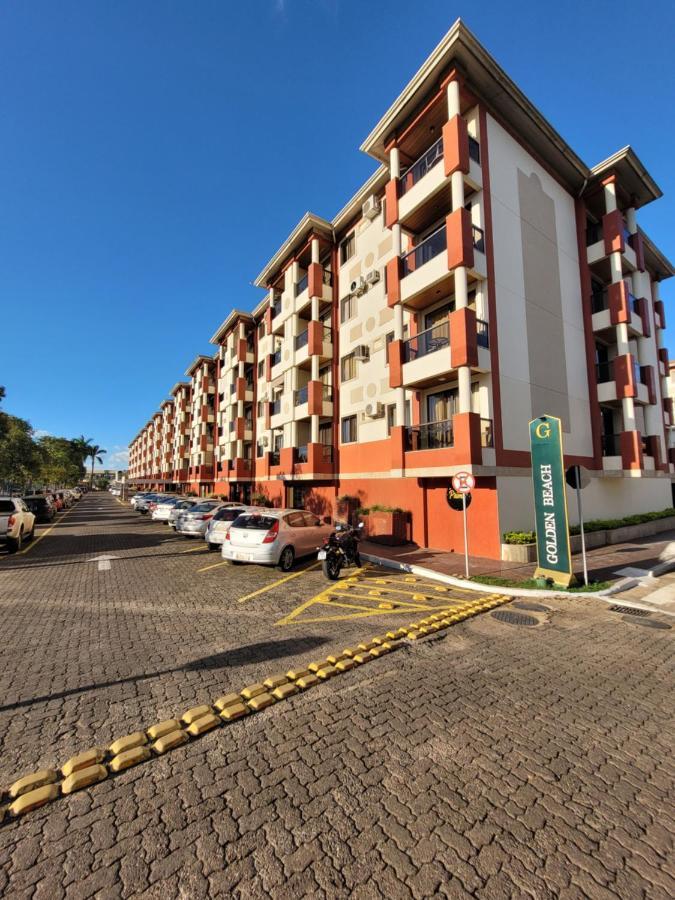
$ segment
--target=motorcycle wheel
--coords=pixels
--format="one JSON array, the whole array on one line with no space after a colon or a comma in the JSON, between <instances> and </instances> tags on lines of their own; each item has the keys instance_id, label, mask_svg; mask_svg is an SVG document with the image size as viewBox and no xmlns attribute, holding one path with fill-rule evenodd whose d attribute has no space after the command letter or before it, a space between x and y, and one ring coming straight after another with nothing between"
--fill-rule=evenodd
<instances>
[{"instance_id":1,"label":"motorcycle wheel","mask_svg":"<svg viewBox=\"0 0 675 900\"><path fill-rule=\"evenodd\" d=\"M325 577L330 580L337 580L340 575L341 564L338 558L334 557L322 561L322 570Z\"/></svg>"}]
</instances>

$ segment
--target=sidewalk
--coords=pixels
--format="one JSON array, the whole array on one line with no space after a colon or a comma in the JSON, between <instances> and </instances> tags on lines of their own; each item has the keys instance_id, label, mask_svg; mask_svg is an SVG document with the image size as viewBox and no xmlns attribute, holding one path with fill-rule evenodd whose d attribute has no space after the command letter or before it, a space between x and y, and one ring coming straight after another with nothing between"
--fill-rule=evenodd
<instances>
[{"instance_id":1,"label":"sidewalk","mask_svg":"<svg viewBox=\"0 0 675 900\"><path fill-rule=\"evenodd\" d=\"M667 546L675 541L675 530L661 533L658 540L643 538L599 548L588 551L587 558L589 581L612 581L622 577L639 574L635 570L643 570L645 574L661 561L660 556ZM423 566L443 574L463 578L465 570L464 555L451 552L422 548L413 543L397 547L366 540L361 543L362 552L406 564ZM471 576L486 575L501 577L516 581L525 581L533 577L536 566L532 564L521 564L471 556L469 560ZM573 567L581 582L583 569L581 554L574 554Z\"/></svg>"}]
</instances>

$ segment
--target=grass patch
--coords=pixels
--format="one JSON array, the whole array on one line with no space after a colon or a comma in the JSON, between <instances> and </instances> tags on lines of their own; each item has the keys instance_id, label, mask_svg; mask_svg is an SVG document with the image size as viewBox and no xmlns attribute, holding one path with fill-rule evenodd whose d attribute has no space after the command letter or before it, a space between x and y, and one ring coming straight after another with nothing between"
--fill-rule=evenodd
<instances>
[{"instance_id":1,"label":"grass patch","mask_svg":"<svg viewBox=\"0 0 675 900\"><path fill-rule=\"evenodd\" d=\"M494 576L486 575L484 576L470 576L470 581L481 584L498 587L505 587L529 589L542 589L534 578L518 581L499 576ZM579 585L567 588L553 586L547 589L563 592L576 593L594 592L604 590L611 586L611 582L606 581L590 582L588 586L583 585Z\"/></svg>"}]
</instances>

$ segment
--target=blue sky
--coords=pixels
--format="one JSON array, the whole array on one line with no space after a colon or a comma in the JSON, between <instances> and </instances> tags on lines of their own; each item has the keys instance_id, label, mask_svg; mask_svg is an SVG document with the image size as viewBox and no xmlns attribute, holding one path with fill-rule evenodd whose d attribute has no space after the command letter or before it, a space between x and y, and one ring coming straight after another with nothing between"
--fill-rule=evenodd
<instances>
[{"instance_id":1,"label":"blue sky","mask_svg":"<svg viewBox=\"0 0 675 900\"><path fill-rule=\"evenodd\" d=\"M672 50L675 16L673 3L586 2L509 4L343 0L250 0L245 4L213 0L79 0L4 0L0 6L0 330L5 348L0 380L7 388L6 409L49 433L90 436L110 451L109 462L122 462L124 448L199 352L213 352L208 339L233 306L250 310L261 295L250 283L306 209L331 218L372 171L375 164L357 150L363 138L458 15L590 166L630 142L666 195L640 213L639 221L671 259L675 259L673 230L675 73ZM675 287L667 283L662 289L672 327Z\"/></svg>"}]
</instances>

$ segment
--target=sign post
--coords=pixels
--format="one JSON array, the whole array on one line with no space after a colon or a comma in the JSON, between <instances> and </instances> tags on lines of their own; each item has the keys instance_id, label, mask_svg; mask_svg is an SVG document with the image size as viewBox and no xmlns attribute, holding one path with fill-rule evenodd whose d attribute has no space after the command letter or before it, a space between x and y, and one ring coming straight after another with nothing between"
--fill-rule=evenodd
<instances>
[{"instance_id":1,"label":"sign post","mask_svg":"<svg viewBox=\"0 0 675 900\"><path fill-rule=\"evenodd\" d=\"M475 485L475 478L471 473L463 472L458 472L452 479L452 485L454 490L462 495L463 526L464 532L465 573L466 577L469 577L468 531L467 520L467 495Z\"/></svg>"},{"instance_id":2,"label":"sign post","mask_svg":"<svg viewBox=\"0 0 675 900\"><path fill-rule=\"evenodd\" d=\"M542 416L529 422L538 563L534 576L550 579L558 585L568 587L574 579L571 567L567 505L564 477L561 420L552 416Z\"/></svg>"},{"instance_id":3,"label":"sign post","mask_svg":"<svg viewBox=\"0 0 675 900\"><path fill-rule=\"evenodd\" d=\"M578 514L580 529L580 533L584 580L584 584L588 587L588 579L585 538L581 496L581 489L588 485L590 479L585 468L578 465L573 465L566 470L566 481L569 486L575 489L576 493Z\"/></svg>"}]
</instances>

